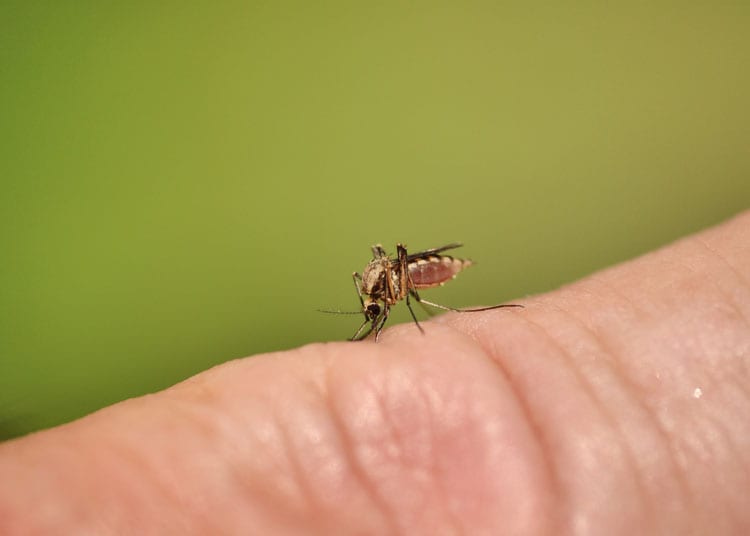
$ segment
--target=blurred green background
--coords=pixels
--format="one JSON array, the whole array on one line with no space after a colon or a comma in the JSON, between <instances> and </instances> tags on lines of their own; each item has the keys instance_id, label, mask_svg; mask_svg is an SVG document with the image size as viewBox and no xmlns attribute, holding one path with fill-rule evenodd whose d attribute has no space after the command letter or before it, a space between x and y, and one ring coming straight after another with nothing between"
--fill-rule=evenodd
<instances>
[{"instance_id":1,"label":"blurred green background","mask_svg":"<svg viewBox=\"0 0 750 536\"><path fill-rule=\"evenodd\" d=\"M316 308L355 309L358 303L349 275L370 260L370 244L405 242L412 251L463 240L465 254L479 263L448 286L424 294L449 305L489 304L544 291L721 220L750 205L750 3L662 2L605 7L602 3L568 3L556 7L488 2L399 2L371 5L361 2L155 2L6 2L0 8L0 437L5 438L66 421L116 401L160 389L218 363L245 355L351 336L360 318L317 314ZM401 306L394 321L409 319Z\"/></svg>"}]
</instances>

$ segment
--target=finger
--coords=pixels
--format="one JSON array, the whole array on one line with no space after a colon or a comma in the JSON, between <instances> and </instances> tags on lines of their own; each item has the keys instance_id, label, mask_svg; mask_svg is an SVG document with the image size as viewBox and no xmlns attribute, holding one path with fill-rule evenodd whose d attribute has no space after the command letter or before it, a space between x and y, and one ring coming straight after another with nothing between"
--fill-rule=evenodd
<instances>
[{"instance_id":1,"label":"finger","mask_svg":"<svg viewBox=\"0 0 750 536\"><path fill-rule=\"evenodd\" d=\"M744 455L725 456L743 437L703 437L704 451L680 445L673 437L685 424L673 414L659 415L661 400L671 401L679 416L693 416L680 395L677 379L635 374L643 365L614 342L634 340L636 354L657 338L665 355L672 326L624 307L627 286L664 277L664 264L684 257L680 244L612 272L620 285L611 295L588 282L527 302L527 309L509 315L492 312L450 316L429 324L425 338L403 327L386 332L380 345L321 345L226 364L158 395L117 405L82 421L0 446L0 482L25 482L12 493L0 483L0 523L38 523L42 526L134 526L138 528L188 526L199 532L224 532L243 527L258 531L389 532L433 533L448 530L487 533L606 529L611 527L693 529L722 511L724 527L735 528L745 520L733 508L731 485L718 492L688 474L691 456L699 456L722 482L741 483ZM725 250L746 236L741 219L715 231ZM667 307L675 298L653 283L663 313L682 309ZM690 368L663 357L662 375ZM736 347L743 348L740 324L727 327ZM47 505L33 520L23 515L34 502ZM742 294L728 277L723 288ZM742 409L743 399L735 398L731 410ZM613 333L598 334L601 324L611 327ZM652 335L635 336L641 328Z\"/></svg>"}]
</instances>

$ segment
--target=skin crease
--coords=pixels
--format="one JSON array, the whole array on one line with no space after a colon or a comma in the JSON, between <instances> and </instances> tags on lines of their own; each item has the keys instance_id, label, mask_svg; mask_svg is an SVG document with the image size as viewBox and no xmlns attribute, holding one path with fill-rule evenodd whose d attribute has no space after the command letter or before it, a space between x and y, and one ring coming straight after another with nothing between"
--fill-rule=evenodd
<instances>
[{"instance_id":1,"label":"skin crease","mask_svg":"<svg viewBox=\"0 0 750 536\"><path fill-rule=\"evenodd\" d=\"M712 229L550 293L521 300L526 308L444 315L425 323L425 337L408 323L385 330L379 342L317 344L221 365L157 394L126 401L69 424L0 444L0 534L582 534L750 534L750 279L750 211Z\"/></svg>"}]
</instances>

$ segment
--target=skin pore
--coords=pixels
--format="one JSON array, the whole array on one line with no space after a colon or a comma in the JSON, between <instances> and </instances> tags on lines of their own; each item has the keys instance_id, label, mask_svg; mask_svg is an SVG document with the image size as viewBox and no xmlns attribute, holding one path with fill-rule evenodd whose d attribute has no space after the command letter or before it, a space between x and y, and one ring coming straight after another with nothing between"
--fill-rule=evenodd
<instances>
[{"instance_id":1,"label":"skin pore","mask_svg":"<svg viewBox=\"0 0 750 536\"><path fill-rule=\"evenodd\" d=\"M0 444L0 534L698 534L740 534L750 532L747 492L750 487L750 211L723 224L550 293L518 300L525 308L445 315L424 323L425 336L409 323L384 329L379 342L313 344L297 349L228 362L156 394L122 402L65 425Z\"/></svg>"}]
</instances>

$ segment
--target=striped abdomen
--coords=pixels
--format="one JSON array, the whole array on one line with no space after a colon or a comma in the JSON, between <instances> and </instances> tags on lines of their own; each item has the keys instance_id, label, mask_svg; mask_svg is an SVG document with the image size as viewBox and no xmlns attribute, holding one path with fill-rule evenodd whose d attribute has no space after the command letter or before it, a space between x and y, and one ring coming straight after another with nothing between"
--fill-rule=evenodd
<instances>
[{"instance_id":1,"label":"striped abdomen","mask_svg":"<svg viewBox=\"0 0 750 536\"><path fill-rule=\"evenodd\" d=\"M416 288L426 288L438 286L453 278L461 271L473 263L469 260L458 259L448 256L432 255L411 261L408 265L409 274L413 283Z\"/></svg>"}]
</instances>

